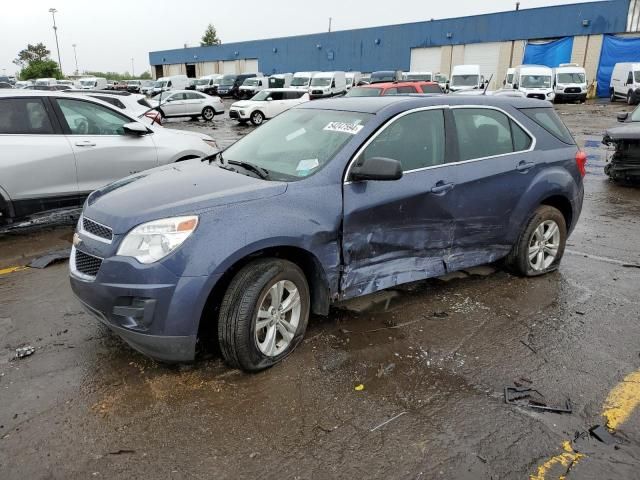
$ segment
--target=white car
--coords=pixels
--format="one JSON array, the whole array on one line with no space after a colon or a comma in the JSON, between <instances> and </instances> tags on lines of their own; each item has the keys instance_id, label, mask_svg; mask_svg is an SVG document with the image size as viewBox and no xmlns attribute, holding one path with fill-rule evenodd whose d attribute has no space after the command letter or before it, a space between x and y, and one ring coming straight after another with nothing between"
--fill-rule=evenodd
<instances>
[{"instance_id":1,"label":"white car","mask_svg":"<svg viewBox=\"0 0 640 480\"><path fill-rule=\"evenodd\" d=\"M177 90L156 95L151 99L150 103L152 107L158 110L163 118L178 117L189 117L196 118L201 117L207 121L211 121L217 115L224 114L224 104L221 98L217 96L213 96L192 90Z\"/></svg>"},{"instance_id":2,"label":"white car","mask_svg":"<svg viewBox=\"0 0 640 480\"><path fill-rule=\"evenodd\" d=\"M262 124L265 119L269 119L299 104L306 102L310 100L309 94L306 91L295 88L278 88L263 90L250 99L238 102L232 104L229 110L229 117L243 123L250 121L257 126Z\"/></svg>"},{"instance_id":3,"label":"white car","mask_svg":"<svg viewBox=\"0 0 640 480\"><path fill-rule=\"evenodd\" d=\"M121 178L155 167L192 158L200 158L214 153L219 149L214 140L206 134L168 129L160 126L143 124L133 117L109 104L88 96L57 91L7 90L0 94L0 149L3 153L0 165L0 223L6 223L56 208L80 206L90 192Z\"/></svg>"}]
</instances>

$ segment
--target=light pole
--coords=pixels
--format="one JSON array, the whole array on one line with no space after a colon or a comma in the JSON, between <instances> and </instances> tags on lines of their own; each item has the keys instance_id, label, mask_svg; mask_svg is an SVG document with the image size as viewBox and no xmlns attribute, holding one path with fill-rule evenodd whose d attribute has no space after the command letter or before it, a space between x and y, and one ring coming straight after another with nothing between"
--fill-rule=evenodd
<instances>
[{"instance_id":1,"label":"light pole","mask_svg":"<svg viewBox=\"0 0 640 480\"><path fill-rule=\"evenodd\" d=\"M135 77L134 60L133 56L131 59L132 71L132 77Z\"/></svg>"},{"instance_id":2,"label":"light pole","mask_svg":"<svg viewBox=\"0 0 640 480\"><path fill-rule=\"evenodd\" d=\"M57 27L55 21L55 14L58 10L54 8L50 8L49 11L52 15L53 19L53 26L56 42L58 61L60 72L62 75L62 70L61 63L59 47L57 32Z\"/></svg>"},{"instance_id":3,"label":"light pole","mask_svg":"<svg viewBox=\"0 0 640 480\"><path fill-rule=\"evenodd\" d=\"M73 43L72 46L74 50L75 67L75 75L77 76L79 73L76 50L77 44Z\"/></svg>"}]
</instances>

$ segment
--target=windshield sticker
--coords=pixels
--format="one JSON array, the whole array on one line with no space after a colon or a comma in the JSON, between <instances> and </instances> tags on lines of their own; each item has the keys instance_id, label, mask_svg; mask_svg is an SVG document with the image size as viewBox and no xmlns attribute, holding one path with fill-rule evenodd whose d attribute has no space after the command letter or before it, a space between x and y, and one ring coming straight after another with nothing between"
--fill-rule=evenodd
<instances>
[{"instance_id":1,"label":"windshield sticker","mask_svg":"<svg viewBox=\"0 0 640 480\"><path fill-rule=\"evenodd\" d=\"M356 134L365 127L363 125L359 125L355 123L331 122L325 126L323 130L336 132L347 133L352 135L356 135Z\"/></svg>"},{"instance_id":2,"label":"windshield sticker","mask_svg":"<svg viewBox=\"0 0 640 480\"><path fill-rule=\"evenodd\" d=\"M319 161L316 157L316 159L308 159L302 160L297 164L296 171L298 176L307 176L311 171L319 166Z\"/></svg>"},{"instance_id":3,"label":"windshield sticker","mask_svg":"<svg viewBox=\"0 0 640 480\"><path fill-rule=\"evenodd\" d=\"M305 128L301 128L286 136L285 138L287 142L291 141L300 136L304 135L306 132Z\"/></svg>"}]
</instances>

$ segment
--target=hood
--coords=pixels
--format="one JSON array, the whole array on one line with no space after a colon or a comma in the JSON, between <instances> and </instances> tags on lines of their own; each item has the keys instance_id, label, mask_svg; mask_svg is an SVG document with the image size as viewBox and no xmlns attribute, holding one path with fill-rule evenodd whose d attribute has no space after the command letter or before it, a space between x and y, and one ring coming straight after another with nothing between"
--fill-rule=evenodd
<instances>
[{"instance_id":1,"label":"hood","mask_svg":"<svg viewBox=\"0 0 640 480\"><path fill-rule=\"evenodd\" d=\"M181 130L164 127L155 123L149 127L153 130L161 133L168 133L188 137L201 139L212 140L214 139L210 136L203 133L192 131Z\"/></svg>"},{"instance_id":2,"label":"hood","mask_svg":"<svg viewBox=\"0 0 640 480\"><path fill-rule=\"evenodd\" d=\"M136 225L156 219L194 213L201 213L215 207L264 199L284 193L288 185L283 182L271 182L221 169L216 165L196 159L152 169L123 179L106 186L92 193L88 198L85 207L85 214L94 220L111 227L115 234L124 234Z\"/></svg>"},{"instance_id":3,"label":"hood","mask_svg":"<svg viewBox=\"0 0 640 480\"><path fill-rule=\"evenodd\" d=\"M636 122L637 123L632 122L628 124L621 126L613 127L607 130L606 131L602 142L605 144L609 144L612 142L623 140L640 140L640 123Z\"/></svg>"},{"instance_id":4,"label":"hood","mask_svg":"<svg viewBox=\"0 0 640 480\"><path fill-rule=\"evenodd\" d=\"M247 101L239 101L241 102L236 102L231 105L232 108L246 108L251 106L251 102Z\"/></svg>"}]
</instances>

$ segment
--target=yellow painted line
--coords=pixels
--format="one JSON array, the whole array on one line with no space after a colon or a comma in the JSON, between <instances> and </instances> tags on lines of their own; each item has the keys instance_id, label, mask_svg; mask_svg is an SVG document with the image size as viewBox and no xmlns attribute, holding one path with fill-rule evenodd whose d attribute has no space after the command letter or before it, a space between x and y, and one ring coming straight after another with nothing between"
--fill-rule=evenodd
<instances>
[{"instance_id":1,"label":"yellow painted line","mask_svg":"<svg viewBox=\"0 0 640 480\"><path fill-rule=\"evenodd\" d=\"M603 405L602 416L606 419L606 423L609 430L613 432L625 422L631 415L636 407L640 406L640 370L639 370L628 375L618 384L611 390ZM546 480L547 473L556 465L561 465L566 468L563 474L558 477L558 480L565 480L567 474L570 470L581 458L585 458L585 455L575 452L571 446L570 441L564 441L562 446L564 453L552 457L539 466L536 474L529 475L530 480Z\"/></svg>"},{"instance_id":2,"label":"yellow painted line","mask_svg":"<svg viewBox=\"0 0 640 480\"><path fill-rule=\"evenodd\" d=\"M564 474L557 478L560 480L564 480L565 476L573 466L575 466L581 458L584 458L584 455L574 451L569 441L565 441L562 446L564 453L554 456L539 466L536 474L530 475L530 480L544 480L547 473L557 465L564 467Z\"/></svg>"},{"instance_id":3,"label":"yellow painted line","mask_svg":"<svg viewBox=\"0 0 640 480\"><path fill-rule=\"evenodd\" d=\"M4 269L0 269L0 275L4 275L24 270L25 270L29 267L23 266L16 266L12 267L9 267Z\"/></svg>"},{"instance_id":4,"label":"yellow painted line","mask_svg":"<svg viewBox=\"0 0 640 480\"><path fill-rule=\"evenodd\" d=\"M607 426L611 431L615 430L629 418L633 411L640 403L640 370L626 376L609 394L604 403L603 410L603 415L607 421Z\"/></svg>"}]
</instances>

